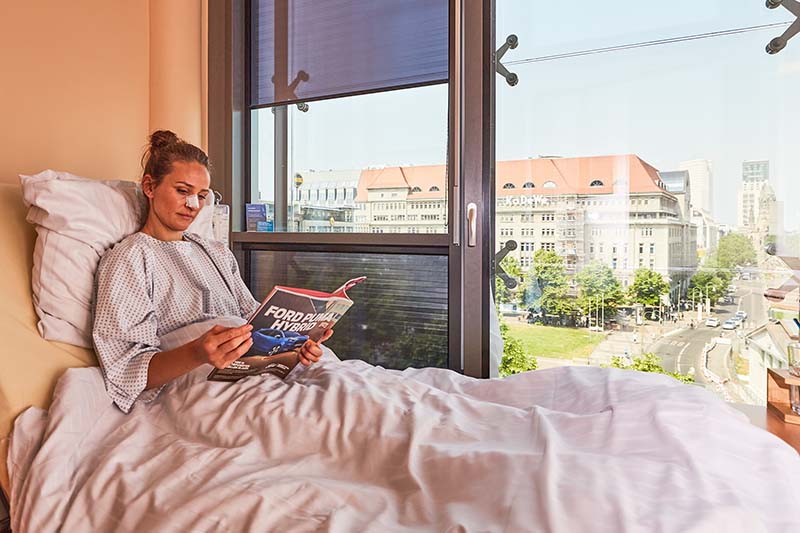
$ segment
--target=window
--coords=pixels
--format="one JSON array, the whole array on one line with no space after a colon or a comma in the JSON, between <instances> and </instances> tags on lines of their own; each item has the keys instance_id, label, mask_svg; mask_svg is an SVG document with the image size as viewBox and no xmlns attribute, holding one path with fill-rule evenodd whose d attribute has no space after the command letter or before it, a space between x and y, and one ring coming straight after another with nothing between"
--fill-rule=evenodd
<instances>
[{"instance_id":1,"label":"window","mask_svg":"<svg viewBox=\"0 0 800 533\"><path fill-rule=\"evenodd\" d=\"M544 188L556 188L556 184L552 181L546 181L543 185Z\"/></svg>"},{"instance_id":2,"label":"window","mask_svg":"<svg viewBox=\"0 0 800 533\"><path fill-rule=\"evenodd\" d=\"M354 210L375 209L376 205L390 198L394 204L393 209L407 209L411 203L404 192L398 191L398 183L409 184L406 190L413 194L423 192L421 181L429 192L441 194L441 201L446 202L447 109L448 105L447 84L310 102L305 113L294 106L284 108L289 124L286 156L286 225L274 224L275 231L308 232L308 211L300 201L310 194L316 204L348 210L351 222ZM259 141L251 150L252 183L250 195L252 201L275 205L275 132L281 123L269 107L251 110L251 136ZM386 135L374 136L369 133L373 120L387 123ZM362 231L370 232L369 223L356 229L354 222L343 225L345 232ZM421 137L403 134L411 130L427 132ZM379 168L371 166L375 157L386 163ZM444 220L440 220L437 233L447 232ZM423 177L416 168L424 164L429 169ZM326 148L319 149L318 138L326 138ZM398 224L398 231L408 227ZM393 114L402 109L398 117Z\"/></svg>"},{"instance_id":3,"label":"window","mask_svg":"<svg viewBox=\"0 0 800 533\"><path fill-rule=\"evenodd\" d=\"M603 187L604 185L602 181L598 180L594 180L590 183L590 187L592 188Z\"/></svg>"},{"instance_id":4,"label":"window","mask_svg":"<svg viewBox=\"0 0 800 533\"><path fill-rule=\"evenodd\" d=\"M515 186L511 183L506 183L503 185L503 189L515 189Z\"/></svg>"},{"instance_id":5,"label":"window","mask_svg":"<svg viewBox=\"0 0 800 533\"><path fill-rule=\"evenodd\" d=\"M524 183L522 188L525 189L531 189L535 187L534 183L529 181Z\"/></svg>"}]
</instances>

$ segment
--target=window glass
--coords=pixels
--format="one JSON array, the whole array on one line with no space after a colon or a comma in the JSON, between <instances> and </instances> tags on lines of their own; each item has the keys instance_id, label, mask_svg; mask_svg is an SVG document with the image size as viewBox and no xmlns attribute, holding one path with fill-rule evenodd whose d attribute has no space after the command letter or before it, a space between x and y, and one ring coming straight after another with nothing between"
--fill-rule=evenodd
<instances>
[{"instance_id":1,"label":"window glass","mask_svg":"<svg viewBox=\"0 0 800 533\"><path fill-rule=\"evenodd\" d=\"M349 279L365 275L368 279L347 293L355 303L336 327L334 335L326 344L342 359L359 359L389 368L422 367L426 366L447 367L448 339L448 258L443 256L390 254L250 251L251 286L254 297L262 300L274 285L307 288L331 292Z\"/></svg>"},{"instance_id":2,"label":"window glass","mask_svg":"<svg viewBox=\"0 0 800 533\"><path fill-rule=\"evenodd\" d=\"M763 2L743 2L678 0L658 3L592 2L555 3L505 0L497 4L497 48L513 33L520 43L500 60L519 80L514 86L497 77L496 250L509 244L530 219L538 229L530 234L532 255L519 246L509 252L502 266L520 283L512 289L498 279L495 293L508 338L521 341L530 368L575 364L657 369L703 386L729 401L764 404L767 368L787 365L786 345L797 337L798 289L782 256L800 256L800 211L788 208L788 199L800 194L800 153L795 142L800 110L792 96L800 91L799 40L792 40L780 54L768 55L764 47L794 20L785 9L766 10ZM537 189L532 201L522 202L519 189L534 176Z\"/></svg>"},{"instance_id":3,"label":"window glass","mask_svg":"<svg viewBox=\"0 0 800 533\"><path fill-rule=\"evenodd\" d=\"M448 90L446 84L313 102L302 110L295 106L287 106L286 188L287 218L285 229L293 232L446 233L447 193L446 175ZM251 203L266 204L264 219L274 216L276 149L276 119L273 107L251 111ZM437 216L414 219L400 226L391 217L416 212L423 208ZM283 228L271 219L259 226L265 232ZM256 229L254 222L249 228Z\"/></svg>"}]
</instances>

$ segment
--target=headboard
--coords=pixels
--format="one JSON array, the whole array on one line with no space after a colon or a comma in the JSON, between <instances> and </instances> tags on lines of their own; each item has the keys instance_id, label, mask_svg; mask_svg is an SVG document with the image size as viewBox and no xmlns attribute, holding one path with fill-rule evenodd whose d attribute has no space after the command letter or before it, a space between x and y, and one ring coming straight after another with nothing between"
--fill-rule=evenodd
<instances>
[{"instance_id":1,"label":"headboard","mask_svg":"<svg viewBox=\"0 0 800 533\"><path fill-rule=\"evenodd\" d=\"M71 345L47 341L41 338L37 329L37 317L32 303L31 288L32 259L36 234L34 228L24 220L27 212L22 200L21 187L17 184L0 184L0 255L2 262L0 272L0 486L9 494L9 487L6 462L8 442L14 419L21 412L29 406L48 407L55 383L66 368L97 365L94 354L89 350Z\"/></svg>"}]
</instances>

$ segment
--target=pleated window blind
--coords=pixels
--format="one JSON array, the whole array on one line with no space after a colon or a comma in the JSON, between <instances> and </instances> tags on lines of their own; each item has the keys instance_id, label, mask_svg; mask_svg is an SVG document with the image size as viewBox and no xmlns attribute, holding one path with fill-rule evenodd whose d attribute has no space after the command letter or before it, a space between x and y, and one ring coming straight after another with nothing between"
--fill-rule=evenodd
<instances>
[{"instance_id":1,"label":"pleated window blind","mask_svg":"<svg viewBox=\"0 0 800 533\"><path fill-rule=\"evenodd\" d=\"M251 107L255 108L377 91L446 82L448 78L449 0L253 0L251 6Z\"/></svg>"}]
</instances>

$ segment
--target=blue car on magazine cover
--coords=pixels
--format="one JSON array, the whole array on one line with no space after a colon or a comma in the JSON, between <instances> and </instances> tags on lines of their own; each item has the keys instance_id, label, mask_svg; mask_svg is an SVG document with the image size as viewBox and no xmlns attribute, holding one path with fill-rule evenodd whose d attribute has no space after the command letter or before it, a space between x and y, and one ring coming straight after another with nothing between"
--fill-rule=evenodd
<instances>
[{"instance_id":1,"label":"blue car on magazine cover","mask_svg":"<svg viewBox=\"0 0 800 533\"><path fill-rule=\"evenodd\" d=\"M262 328L252 333L253 346L250 350L267 356L300 348L310 337L294 332L268 328Z\"/></svg>"}]
</instances>

